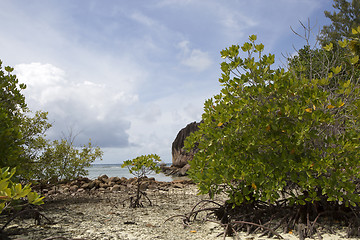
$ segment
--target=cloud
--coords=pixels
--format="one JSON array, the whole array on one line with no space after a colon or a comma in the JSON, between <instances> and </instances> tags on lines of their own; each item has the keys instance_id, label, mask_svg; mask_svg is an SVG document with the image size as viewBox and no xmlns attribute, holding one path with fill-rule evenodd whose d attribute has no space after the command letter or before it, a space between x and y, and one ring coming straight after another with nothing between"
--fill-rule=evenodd
<instances>
[{"instance_id":1,"label":"cloud","mask_svg":"<svg viewBox=\"0 0 360 240\"><path fill-rule=\"evenodd\" d=\"M15 65L16 73L20 81L27 84L27 88L24 92L30 109L36 110L40 109L49 112L49 120L55 124L49 135L53 138L58 138L61 132L66 132L68 128L75 128L74 131L79 131L77 142L86 142L91 138L99 145L103 147L125 147L130 145L126 131L130 128L130 121L123 117L128 107L130 107L138 101L138 96L127 92L119 92L109 84L99 84L89 81L78 82L70 81L63 70L50 64L31 63Z\"/></svg>"},{"instance_id":2,"label":"cloud","mask_svg":"<svg viewBox=\"0 0 360 240\"><path fill-rule=\"evenodd\" d=\"M32 3L5 0L2 4L7 11L0 15L0 22L4 22L3 31L7 33L0 38L0 51L5 62L15 67L20 81L27 83L28 87L24 92L30 109L48 111L50 120L55 125L49 134L50 138L58 138L70 128L79 133L78 139L84 143L90 138L110 154L104 156L105 162L110 163L116 159L120 161L133 158L140 154L157 153L168 162L171 157L171 144L179 130L191 121L200 121L204 100L220 92L220 87L217 80L221 73L219 66L220 60L219 51L233 44L242 44L252 34L258 34L258 41L264 43L266 51L278 54L292 48L293 40L289 26L298 26L298 21L313 16L323 16L319 9L325 5L325 1L298 0L250 1L218 1L170 0L134 2L110 0L111 4L106 4L96 1L66 1L59 3L55 1Z\"/></svg>"},{"instance_id":3,"label":"cloud","mask_svg":"<svg viewBox=\"0 0 360 240\"><path fill-rule=\"evenodd\" d=\"M146 25L147 27L151 27L157 24L157 22L151 18L138 11L133 13L130 16L130 18L138 22L139 23Z\"/></svg>"},{"instance_id":4,"label":"cloud","mask_svg":"<svg viewBox=\"0 0 360 240\"><path fill-rule=\"evenodd\" d=\"M188 46L190 45L189 41L183 41L178 44L178 46L180 50L180 58L181 64L182 64L196 71L201 72L209 68L212 64L212 60L209 54L198 49L192 49Z\"/></svg>"}]
</instances>

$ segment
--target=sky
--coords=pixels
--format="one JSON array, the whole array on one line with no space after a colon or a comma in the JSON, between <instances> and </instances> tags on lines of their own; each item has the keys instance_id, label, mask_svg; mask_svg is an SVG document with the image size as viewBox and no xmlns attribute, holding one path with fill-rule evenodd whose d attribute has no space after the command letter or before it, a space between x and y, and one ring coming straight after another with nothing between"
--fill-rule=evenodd
<instances>
[{"instance_id":1,"label":"sky","mask_svg":"<svg viewBox=\"0 0 360 240\"><path fill-rule=\"evenodd\" d=\"M141 155L154 153L159 155L163 162L171 163L171 146L178 132L189 123L201 120L204 102L220 92L221 86L218 80L221 75L220 66L221 62L220 51L234 44L244 44L252 34L258 35L258 42L265 44L265 53L273 53L276 57L276 65L284 65L284 56L293 54L307 43L292 32L291 28L300 33L304 32L300 23L310 23L315 36L323 26L331 23L324 15L324 10L333 11L331 0L179 0L101 0L1 0L1 10L0 58L5 66L13 66L19 81L27 85L27 89L23 91L29 108L34 112L38 110L47 111L52 128L46 132L48 138L54 140L73 133L78 144L86 144L89 140L104 151L103 161L94 163L118 164Z\"/></svg>"}]
</instances>

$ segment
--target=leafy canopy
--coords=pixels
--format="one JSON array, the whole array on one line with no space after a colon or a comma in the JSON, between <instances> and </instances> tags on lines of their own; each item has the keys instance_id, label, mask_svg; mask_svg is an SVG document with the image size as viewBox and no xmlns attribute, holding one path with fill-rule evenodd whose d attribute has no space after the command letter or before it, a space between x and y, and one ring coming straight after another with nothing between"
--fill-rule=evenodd
<instances>
[{"instance_id":1,"label":"leafy canopy","mask_svg":"<svg viewBox=\"0 0 360 240\"><path fill-rule=\"evenodd\" d=\"M360 0L354 0L350 1L344 0L334 0L333 8L334 6L335 10L334 12L325 11L325 16L331 20L331 24L323 27L319 39L322 45L325 45L331 42L336 43L340 40L346 39L354 37L354 32L353 34L352 29L356 29L360 24Z\"/></svg>"},{"instance_id":2,"label":"leafy canopy","mask_svg":"<svg viewBox=\"0 0 360 240\"><path fill-rule=\"evenodd\" d=\"M238 205L245 202L252 202L258 200L274 202L282 197L286 199L292 204L304 204L324 198L328 201L336 201L354 205L360 201L359 195L356 191L354 180L360 178L359 163L359 141L360 137L359 118L359 79L353 82L350 70L345 73L341 62L335 67L325 69L324 78L309 77L291 68L287 70L281 68L273 69L274 54L263 54L264 45L256 43L256 36L252 35L242 46L234 45L222 51L221 55L225 60L221 65L222 74L219 80L222 86L221 92L205 102L200 129L185 140L185 146L188 150L198 144L198 151L191 162L190 176L198 185L201 193L208 193L212 197L216 193L223 192L227 193L231 202ZM329 85L336 77L336 84ZM326 50L320 50L324 55Z\"/></svg>"},{"instance_id":3,"label":"leafy canopy","mask_svg":"<svg viewBox=\"0 0 360 240\"><path fill-rule=\"evenodd\" d=\"M158 155L154 154L149 154L147 155L142 155L135 158L131 160L127 160L122 164L122 168L127 167L129 170L129 172L138 178L140 178L144 177L149 174L155 172L155 173L159 173L161 169L158 165L161 161L160 157Z\"/></svg>"}]
</instances>

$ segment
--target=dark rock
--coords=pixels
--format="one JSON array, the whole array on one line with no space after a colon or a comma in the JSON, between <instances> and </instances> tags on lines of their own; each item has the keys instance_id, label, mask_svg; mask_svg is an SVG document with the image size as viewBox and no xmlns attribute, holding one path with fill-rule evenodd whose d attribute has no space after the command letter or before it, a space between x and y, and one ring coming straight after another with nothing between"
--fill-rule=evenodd
<instances>
[{"instance_id":1,"label":"dark rock","mask_svg":"<svg viewBox=\"0 0 360 240\"><path fill-rule=\"evenodd\" d=\"M114 185L111 189L111 191L121 191L121 185Z\"/></svg>"},{"instance_id":2,"label":"dark rock","mask_svg":"<svg viewBox=\"0 0 360 240\"><path fill-rule=\"evenodd\" d=\"M123 182L127 181L127 178L125 177L121 177L120 181L121 179L121 182Z\"/></svg>"},{"instance_id":3,"label":"dark rock","mask_svg":"<svg viewBox=\"0 0 360 240\"><path fill-rule=\"evenodd\" d=\"M75 192L80 188L76 185L73 185L69 188L71 192Z\"/></svg>"},{"instance_id":4,"label":"dark rock","mask_svg":"<svg viewBox=\"0 0 360 240\"><path fill-rule=\"evenodd\" d=\"M118 177L110 177L109 180L111 182L117 183L116 182L120 181L120 178Z\"/></svg>"},{"instance_id":5,"label":"dark rock","mask_svg":"<svg viewBox=\"0 0 360 240\"><path fill-rule=\"evenodd\" d=\"M96 183L97 182L93 181L89 183L88 188L91 189L95 187L96 187Z\"/></svg>"},{"instance_id":6,"label":"dark rock","mask_svg":"<svg viewBox=\"0 0 360 240\"><path fill-rule=\"evenodd\" d=\"M88 186L90 186L90 183L83 183L81 186L81 188L86 189L90 188L88 189L92 188Z\"/></svg>"},{"instance_id":7,"label":"dark rock","mask_svg":"<svg viewBox=\"0 0 360 240\"><path fill-rule=\"evenodd\" d=\"M99 186L100 188L104 188L105 189L109 187L109 184L105 183L100 183Z\"/></svg>"},{"instance_id":8,"label":"dark rock","mask_svg":"<svg viewBox=\"0 0 360 240\"><path fill-rule=\"evenodd\" d=\"M187 173L188 169L189 171L190 166L191 165L187 164L181 168L176 167L172 166L168 167L166 166L161 168L162 172L166 175L170 175L176 177L181 177L189 175Z\"/></svg>"},{"instance_id":9,"label":"dark rock","mask_svg":"<svg viewBox=\"0 0 360 240\"><path fill-rule=\"evenodd\" d=\"M187 175L187 171L190 169L190 165L188 164L186 164L186 165L182 167L179 171L179 175L182 176L186 176Z\"/></svg>"},{"instance_id":10,"label":"dark rock","mask_svg":"<svg viewBox=\"0 0 360 240\"><path fill-rule=\"evenodd\" d=\"M141 182L140 189L141 191L145 191L148 187L150 185L146 182L142 183Z\"/></svg>"},{"instance_id":11,"label":"dark rock","mask_svg":"<svg viewBox=\"0 0 360 240\"><path fill-rule=\"evenodd\" d=\"M196 149L194 149L189 152L185 151L183 148L185 139L193 132L197 131L199 128L200 123L193 122L189 124L184 128L180 130L172 144L172 166L179 168L181 168L185 166L188 162L192 160L194 155L196 151Z\"/></svg>"}]
</instances>

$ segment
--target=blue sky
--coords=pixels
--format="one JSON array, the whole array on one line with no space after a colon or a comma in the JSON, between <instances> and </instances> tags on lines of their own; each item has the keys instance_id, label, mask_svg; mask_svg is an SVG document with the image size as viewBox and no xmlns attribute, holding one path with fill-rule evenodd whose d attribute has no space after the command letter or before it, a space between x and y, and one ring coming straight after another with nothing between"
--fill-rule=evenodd
<instances>
[{"instance_id":1,"label":"blue sky","mask_svg":"<svg viewBox=\"0 0 360 240\"><path fill-rule=\"evenodd\" d=\"M293 34L290 27L302 33L300 21L306 23L309 19L316 35L324 24L330 24L323 14L324 10L332 10L332 1L328 0L230 0L226 1L210 0L146 0L141 1L109 0L104 1L80 0L42 0L2 0L2 9L0 16L2 31L0 38L0 59L7 65L14 67L20 82L26 83L28 87L24 92L30 109L48 111L53 128L46 133L50 139L59 139L71 129L74 133L78 133L77 142L86 143L90 137L93 143L100 146L105 151L103 163L120 163L124 160L131 159L143 154L155 153L160 155L163 161L171 163L171 145L179 130L194 121L200 121L204 101L218 93L221 89L218 80L220 73L220 51L233 44L241 44L247 41L249 35L256 34L259 42L265 44L265 51L276 54L277 65L284 62L282 54L294 54L294 48L300 48L306 43Z\"/></svg>"}]
</instances>

